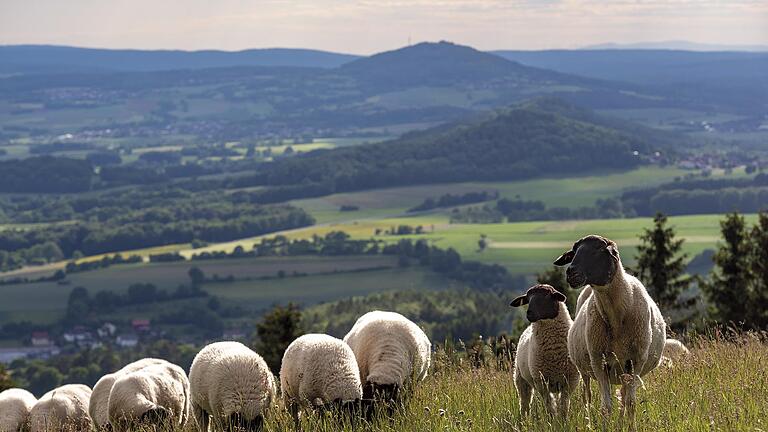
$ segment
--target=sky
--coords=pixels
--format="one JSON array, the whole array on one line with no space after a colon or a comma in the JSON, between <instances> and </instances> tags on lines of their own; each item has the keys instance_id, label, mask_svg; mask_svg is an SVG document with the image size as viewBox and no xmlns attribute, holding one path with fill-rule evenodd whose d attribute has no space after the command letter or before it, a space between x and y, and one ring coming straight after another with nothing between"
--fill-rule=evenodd
<instances>
[{"instance_id":1,"label":"sky","mask_svg":"<svg viewBox=\"0 0 768 432\"><path fill-rule=\"evenodd\" d=\"M191 0L0 0L0 44L48 44L111 48L161 49L213 49L232 50L273 47L300 47L358 54L369 54L423 41L447 40L485 50L576 48L609 42L622 43L674 40L686 40L700 43L734 45L768 45L768 0L487 0Z\"/></svg>"}]
</instances>

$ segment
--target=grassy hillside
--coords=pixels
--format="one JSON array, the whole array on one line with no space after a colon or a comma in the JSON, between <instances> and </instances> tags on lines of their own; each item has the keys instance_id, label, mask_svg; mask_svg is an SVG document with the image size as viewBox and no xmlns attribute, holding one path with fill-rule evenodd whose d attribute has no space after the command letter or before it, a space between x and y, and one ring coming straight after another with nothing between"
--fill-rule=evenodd
<instances>
[{"instance_id":1,"label":"grassy hillside","mask_svg":"<svg viewBox=\"0 0 768 432\"><path fill-rule=\"evenodd\" d=\"M637 428L638 432L745 431L763 430L768 422L768 403L763 396L768 382L768 366L764 360L768 354L768 346L756 336L741 336L736 341L697 339L691 359L679 361L673 368L658 368L644 378L645 389L638 390ZM416 391L413 397L392 420L381 420L365 426L365 430L396 432L465 431L547 431L600 430L600 417L597 386L592 383L594 405L587 411L581 402L581 387L573 397L567 426L548 419L539 400L534 398L534 416L524 420L519 417L518 401L510 371L498 367L469 368L466 362L462 367L446 365L439 357L438 351L435 370ZM343 429L315 415L305 421L303 430L326 431L353 430L347 425ZM267 423L267 431L289 430L290 420L285 411L277 409ZM606 427L606 431L622 431L616 408Z\"/></svg>"}]
</instances>

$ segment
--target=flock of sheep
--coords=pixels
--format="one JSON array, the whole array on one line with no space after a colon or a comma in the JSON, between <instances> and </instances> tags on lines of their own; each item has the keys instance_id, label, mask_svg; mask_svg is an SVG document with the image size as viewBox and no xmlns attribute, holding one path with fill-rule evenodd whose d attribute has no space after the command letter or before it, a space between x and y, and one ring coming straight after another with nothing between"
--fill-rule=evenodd
<instances>
[{"instance_id":1,"label":"flock of sheep","mask_svg":"<svg viewBox=\"0 0 768 432\"><path fill-rule=\"evenodd\" d=\"M527 317L531 323L519 340L513 373L522 415L527 415L534 392L540 395L550 415L568 416L570 396L583 378L585 403L591 403L590 379L597 380L605 416L612 412L612 385L620 385L621 410L634 422L635 394L643 376L661 363L664 349L670 350L669 356L688 352L682 344L666 337L665 323L659 310L640 281L624 271L615 242L596 235L583 238L555 261L556 266L569 264L566 274L569 285L575 288L585 286L579 297L574 321L565 306L565 296L548 285L536 285L510 304L516 307L528 304ZM0 432L70 430L110 430L116 432L129 431L141 425L162 425L184 428L192 417L199 431L236 429L261 430L266 410L277 401L277 383L262 357L238 342L214 342L197 353L188 376L183 369L162 359L141 359L101 378L92 389L80 384L63 385L38 399L23 389L11 389L0 393ZM407 395L409 388L425 378L430 365L431 344L425 333L414 323L394 312L373 311L361 316L343 340L319 333L300 336L286 349L279 374L282 397L298 428L300 412L312 407L366 415Z\"/></svg>"}]
</instances>

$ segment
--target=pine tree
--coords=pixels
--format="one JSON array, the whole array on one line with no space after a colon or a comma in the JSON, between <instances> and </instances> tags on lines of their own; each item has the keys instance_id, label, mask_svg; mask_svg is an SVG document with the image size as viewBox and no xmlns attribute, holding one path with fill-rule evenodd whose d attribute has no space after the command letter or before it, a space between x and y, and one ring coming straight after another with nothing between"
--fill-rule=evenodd
<instances>
[{"instance_id":1,"label":"pine tree","mask_svg":"<svg viewBox=\"0 0 768 432\"><path fill-rule=\"evenodd\" d=\"M256 339L253 344L257 352L261 354L265 361L273 372L278 374L281 364L283 355L288 346L298 337L303 334L301 322L301 312L299 306L293 303L290 303L285 307L278 305L264 315L262 319L256 326Z\"/></svg>"},{"instance_id":2,"label":"pine tree","mask_svg":"<svg viewBox=\"0 0 768 432\"><path fill-rule=\"evenodd\" d=\"M645 229L640 238L642 243L638 248L638 277L643 282L652 298L656 301L665 316L669 316L673 312L689 305L680 302L680 295L690 286L691 278L685 275L687 255L680 253L684 242L682 239L676 240L674 228L667 226L668 218L659 212L654 219L654 226L650 229Z\"/></svg>"},{"instance_id":3,"label":"pine tree","mask_svg":"<svg viewBox=\"0 0 768 432\"><path fill-rule=\"evenodd\" d=\"M747 309L747 302L750 295L752 279L750 268L750 246L748 240L748 232L744 218L736 212L727 215L725 220L720 222L722 235L725 243L720 246L713 259L717 268L712 274L710 282L702 286L709 300L713 315L722 322L730 322L741 323L745 321Z\"/></svg>"},{"instance_id":4,"label":"pine tree","mask_svg":"<svg viewBox=\"0 0 768 432\"><path fill-rule=\"evenodd\" d=\"M766 329L768 326L768 211L763 211L759 213L757 224L752 228L751 237L750 270L753 278L753 282L747 314L747 321L757 328Z\"/></svg>"}]
</instances>

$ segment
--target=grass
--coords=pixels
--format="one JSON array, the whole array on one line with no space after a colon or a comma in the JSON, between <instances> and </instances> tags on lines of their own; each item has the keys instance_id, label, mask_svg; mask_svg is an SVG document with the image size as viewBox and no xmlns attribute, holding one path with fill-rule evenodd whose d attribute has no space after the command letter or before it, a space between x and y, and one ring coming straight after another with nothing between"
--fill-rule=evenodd
<instances>
[{"instance_id":1,"label":"grass","mask_svg":"<svg viewBox=\"0 0 768 432\"><path fill-rule=\"evenodd\" d=\"M759 431L768 429L768 401L765 397L768 386L768 347L763 339L747 333L732 340L720 338L696 340L691 358L681 360L671 368L660 367L644 377L645 389L638 390L637 431ZM476 369L465 366L446 366L437 360L438 368L416 390L413 396L392 419L378 420L359 429L373 432L396 431L581 431L601 430L597 386L593 383L593 406L588 411L581 401L581 388L571 397L571 411L566 424L551 420L544 412L538 397L534 398L534 414L526 419L520 419L517 397L510 371L493 366ZM266 423L266 431L291 430L288 414L278 407ZM307 416L302 429L318 432L352 430L349 426L342 428L320 420L315 416ZM623 431L615 408L605 430Z\"/></svg>"},{"instance_id":2,"label":"grass","mask_svg":"<svg viewBox=\"0 0 768 432\"><path fill-rule=\"evenodd\" d=\"M492 432L551 431L627 431L628 421L622 422L618 412L618 401L615 401L613 414L604 423L599 408L597 385L592 381L593 403L587 410L581 399L583 383L571 397L571 410L565 422L547 415L538 396L534 396L532 415L526 418L519 416L519 405L508 362L474 368L465 361L461 363L445 361L439 350L434 356L434 366L425 380L417 386L409 399L390 417L381 416L369 423L358 419L357 427L352 427L349 420L340 420L328 411L308 411L302 417L302 430L317 432L365 431L370 432L431 432L462 431ZM765 431L768 427L768 346L763 336L747 333L726 338L720 335L709 338L698 338L694 341L691 357L677 361L672 367L660 366L643 378L645 388L638 390L638 404L635 423L638 432L697 432L701 431L744 432ZM267 411L264 431L269 432L294 431L293 421L281 400ZM193 431L194 425L188 424L186 431Z\"/></svg>"}]
</instances>

